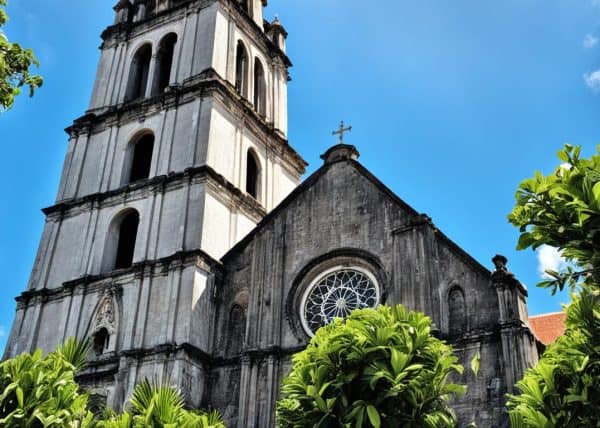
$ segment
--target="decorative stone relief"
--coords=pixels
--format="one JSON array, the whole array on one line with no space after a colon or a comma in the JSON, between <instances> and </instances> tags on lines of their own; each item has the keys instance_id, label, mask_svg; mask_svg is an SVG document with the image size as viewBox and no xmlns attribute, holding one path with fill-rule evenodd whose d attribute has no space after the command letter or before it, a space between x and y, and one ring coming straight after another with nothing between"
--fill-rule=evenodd
<instances>
[{"instance_id":1,"label":"decorative stone relief","mask_svg":"<svg viewBox=\"0 0 600 428\"><path fill-rule=\"evenodd\" d=\"M108 292L103 298L98 308L94 324L94 328L93 331L96 332L102 328L106 328L110 333L114 333L115 329L115 308L113 300L113 296L111 292Z\"/></svg>"},{"instance_id":2,"label":"decorative stone relief","mask_svg":"<svg viewBox=\"0 0 600 428\"><path fill-rule=\"evenodd\" d=\"M105 293L101 299L94 316L90 331L92 340L93 352L98 356L114 351L116 347L117 317L117 309L115 301L114 291L110 290Z\"/></svg>"}]
</instances>

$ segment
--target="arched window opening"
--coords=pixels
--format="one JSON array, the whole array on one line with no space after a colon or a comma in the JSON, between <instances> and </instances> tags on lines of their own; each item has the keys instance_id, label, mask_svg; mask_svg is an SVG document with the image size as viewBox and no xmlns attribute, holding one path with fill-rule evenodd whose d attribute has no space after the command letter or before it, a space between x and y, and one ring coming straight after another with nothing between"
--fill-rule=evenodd
<instances>
[{"instance_id":1,"label":"arched window opening","mask_svg":"<svg viewBox=\"0 0 600 428\"><path fill-rule=\"evenodd\" d=\"M246 192L256 199L258 199L259 189L260 170L258 162L254 154L250 149L247 153L246 176Z\"/></svg>"},{"instance_id":2,"label":"arched window opening","mask_svg":"<svg viewBox=\"0 0 600 428\"><path fill-rule=\"evenodd\" d=\"M242 350L245 336L246 322L246 317L244 309L239 304L234 304L230 312L227 335L228 335L227 344L227 355L238 355Z\"/></svg>"},{"instance_id":3,"label":"arched window opening","mask_svg":"<svg viewBox=\"0 0 600 428\"><path fill-rule=\"evenodd\" d=\"M108 349L110 341L110 336L108 331L106 328L102 328L96 332L93 336L93 350L96 356L100 356Z\"/></svg>"},{"instance_id":4,"label":"arched window opening","mask_svg":"<svg viewBox=\"0 0 600 428\"><path fill-rule=\"evenodd\" d=\"M171 77L171 71L173 63L174 51L177 40L177 35L174 33L170 33L161 40L158 51L156 65L154 81L155 81L152 90L152 95L157 95L163 93L170 83Z\"/></svg>"},{"instance_id":5,"label":"arched window opening","mask_svg":"<svg viewBox=\"0 0 600 428\"><path fill-rule=\"evenodd\" d=\"M148 178L150 173L154 143L155 138L153 134L146 134L139 139L134 145L132 149L133 151L133 155L131 159L130 173L128 182L132 182Z\"/></svg>"},{"instance_id":6,"label":"arched window opening","mask_svg":"<svg viewBox=\"0 0 600 428\"><path fill-rule=\"evenodd\" d=\"M139 221L139 215L136 210L132 210L123 217L119 226L116 256L114 268L117 269L127 268L132 266Z\"/></svg>"},{"instance_id":7,"label":"arched window opening","mask_svg":"<svg viewBox=\"0 0 600 428\"><path fill-rule=\"evenodd\" d=\"M150 44L146 44L137 50L130 67L129 77L125 101L132 101L141 98L145 96L148 79L150 64L152 53L152 48Z\"/></svg>"},{"instance_id":8,"label":"arched window opening","mask_svg":"<svg viewBox=\"0 0 600 428\"><path fill-rule=\"evenodd\" d=\"M248 55L246 49L241 41L238 41L237 49L236 54L236 79L235 84L236 90L240 95L244 97L248 97Z\"/></svg>"},{"instance_id":9,"label":"arched window opening","mask_svg":"<svg viewBox=\"0 0 600 428\"><path fill-rule=\"evenodd\" d=\"M458 335L464 333L467 329L467 321L466 304L464 294L460 287L453 287L448 294L448 308L449 314L448 323L450 335Z\"/></svg>"},{"instance_id":10,"label":"arched window opening","mask_svg":"<svg viewBox=\"0 0 600 428\"><path fill-rule=\"evenodd\" d=\"M258 114L265 116L266 114L266 88L265 73L262 64L258 58L255 59L254 80L254 107Z\"/></svg>"}]
</instances>

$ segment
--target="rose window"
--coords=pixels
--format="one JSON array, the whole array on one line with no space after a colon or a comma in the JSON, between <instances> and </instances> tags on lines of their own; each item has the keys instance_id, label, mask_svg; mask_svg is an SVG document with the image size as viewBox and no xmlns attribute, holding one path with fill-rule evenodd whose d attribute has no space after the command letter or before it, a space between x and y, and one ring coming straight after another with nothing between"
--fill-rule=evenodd
<instances>
[{"instance_id":1,"label":"rose window","mask_svg":"<svg viewBox=\"0 0 600 428\"><path fill-rule=\"evenodd\" d=\"M308 334L312 336L317 329L332 322L336 318L346 318L353 310L369 307L373 308L377 306L379 299L379 292L377 284L374 278L370 273L358 268L336 268L326 272L317 278L306 291L302 303L302 319L303 325Z\"/></svg>"}]
</instances>

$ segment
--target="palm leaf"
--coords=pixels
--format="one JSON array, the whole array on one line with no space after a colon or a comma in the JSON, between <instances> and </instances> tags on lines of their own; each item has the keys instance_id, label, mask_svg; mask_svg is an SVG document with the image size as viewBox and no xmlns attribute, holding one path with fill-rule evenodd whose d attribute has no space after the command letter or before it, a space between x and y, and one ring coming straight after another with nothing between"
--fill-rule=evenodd
<instances>
[{"instance_id":1,"label":"palm leaf","mask_svg":"<svg viewBox=\"0 0 600 428\"><path fill-rule=\"evenodd\" d=\"M91 345L89 339L83 340L79 340L75 338L69 338L66 342L57 349L56 353L64 358L64 360L68 362L74 366L76 372L81 371L86 366L88 353Z\"/></svg>"}]
</instances>

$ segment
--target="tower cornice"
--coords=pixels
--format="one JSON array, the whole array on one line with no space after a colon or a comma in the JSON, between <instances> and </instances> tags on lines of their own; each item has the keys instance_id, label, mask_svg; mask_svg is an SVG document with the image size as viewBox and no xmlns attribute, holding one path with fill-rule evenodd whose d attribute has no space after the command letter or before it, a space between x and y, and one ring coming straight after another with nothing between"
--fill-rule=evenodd
<instances>
[{"instance_id":1,"label":"tower cornice","mask_svg":"<svg viewBox=\"0 0 600 428\"><path fill-rule=\"evenodd\" d=\"M26 307L32 303L35 304L41 300L45 302L59 300L79 291L92 292L106 290L109 283L112 288L117 284L121 287L125 284L132 284L131 278L141 275L149 269L164 271L165 268L175 268L182 265L186 266L195 265L210 269L212 273L220 278L223 274L224 269L222 263L200 249L192 249L177 252L166 257L140 261L127 268L96 275L85 275L66 282L56 288L46 288L25 291L15 298L18 307Z\"/></svg>"},{"instance_id":2,"label":"tower cornice","mask_svg":"<svg viewBox=\"0 0 600 428\"><path fill-rule=\"evenodd\" d=\"M267 50L272 58L279 57L287 67L291 67L292 63L288 56L270 39L262 28L246 13L241 8L235 0L182 0L169 9L159 12L146 19L137 22L123 23L118 23L107 27L103 32L101 36L103 41L102 48L110 47L151 29L162 26L167 22L173 19L177 19L186 14L196 12L206 8L215 3L220 3L225 9L236 21L240 26Z\"/></svg>"},{"instance_id":3,"label":"tower cornice","mask_svg":"<svg viewBox=\"0 0 600 428\"><path fill-rule=\"evenodd\" d=\"M82 197L64 201L42 209L43 213L47 216L62 215L68 214L80 208L84 209L90 204L108 204L113 198L116 204L121 203L126 195L136 195L134 193L163 192L171 186L179 186L192 179L206 180L226 191L229 197L235 205L247 213L258 222L267 214L265 208L253 198L243 192L209 166L205 165L186 169L184 172L157 176L146 180L137 182L106 192L99 192Z\"/></svg>"}]
</instances>

